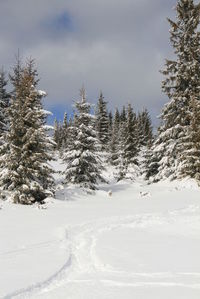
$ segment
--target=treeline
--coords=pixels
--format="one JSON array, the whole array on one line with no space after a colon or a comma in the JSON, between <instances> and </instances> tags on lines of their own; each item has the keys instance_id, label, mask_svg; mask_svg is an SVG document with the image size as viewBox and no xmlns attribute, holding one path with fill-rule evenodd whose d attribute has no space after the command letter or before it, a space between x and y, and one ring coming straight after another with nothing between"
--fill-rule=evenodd
<instances>
[{"instance_id":1,"label":"treeline","mask_svg":"<svg viewBox=\"0 0 200 299\"><path fill-rule=\"evenodd\" d=\"M153 141L151 124L146 111L136 117L130 105L120 113L117 109L114 115L110 114L108 121L109 133L105 138L101 136L101 127L98 123L99 113L97 113L96 127L101 144L105 144L107 148L103 148L109 155L109 162L118 168L118 178L125 178L128 172L130 164L138 167L145 173L145 177L151 182L156 182L163 179L181 179L185 177L194 178L200 184L200 33L199 29L200 17L200 4L195 4L194 0L178 0L176 7L176 21L168 19L170 26L170 41L174 51L174 55L175 59L166 59L165 67L162 73L164 77L162 84L162 89L169 99L169 101L164 107L161 114L161 124ZM62 132L63 126L56 124L58 131ZM141 145L146 146L145 153L142 154ZM146 132L144 128L145 122L149 126ZM102 109L99 101L97 111ZM142 119L144 116L145 119L144 124Z\"/></svg>"},{"instance_id":2,"label":"treeline","mask_svg":"<svg viewBox=\"0 0 200 299\"><path fill-rule=\"evenodd\" d=\"M91 138L90 133L96 138L95 143L96 152L99 153L102 165L110 165L114 166L116 171L115 174L117 181L126 177L133 178L140 172L141 173L143 169L138 170L141 166L141 152L144 158L146 152L150 149L153 142L153 136L151 119L147 109L137 114L136 115L130 103L127 107L124 106L120 112L117 108L114 113L108 112L107 103L104 99L102 92L101 92L96 106L94 115L91 114L91 105L86 101L85 90L81 89L81 100L75 104L76 109L74 112L73 116L67 117L67 113L64 113L63 122L59 122L55 119L54 130L54 139L56 143L56 148L59 150L62 157L70 154L70 159L78 159L76 155L73 156L69 153L76 148L77 139L79 134L84 135L89 134L83 138ZM80 131L83 125L86 126L83 132ZM87 105L87 111L83 110ZM81 161L76 167L80 167ZM85 118L81 117L84 112ZM89 151L91 147L86 149ZM68 163L73 162L74 161L68 161ZM82 160L80 155L79 160ZM89 132L85 129L88 128ZM87 148L81 150L83 151Z\"/></svg>"},{"instance_id":3,"label":"treeline","mask_svg":"<svg viewBox=\"0 0 200 299\"><path fill-rule=\"evenodd\" d=\"M127 178L134 179L139 172L140 164L139 155L151 147L153 140L152 127L149 114L147 109L136 115L130 104L121 111L117 109L113 115L107 108L107 103L101 93L95 109L87 102L84 88L81 89L81 97L75 104L75 113L68 119L65 113L62 125L55 121L54 134L54 141L47 132L46 119L48 112L43 109L42 100L47 94L37 89L38 83L38 75L33 59L28 60L25 64L18 57L9 78L12 88L11 92L6 91L8 82L4 70L0 74L0 185L2 198L8 191L14 203L29 204L36 202L42 202L48 196L54 193L53 171L48 163L55 155L55 151L59 150L66 167L64 174L65 179L63 183L67 184L71 183L88 190L96 190L100 181L105 181L102 172L108 166L113 166L115 170L115 176L117 180Z\"/></svg>"}]
</instances>

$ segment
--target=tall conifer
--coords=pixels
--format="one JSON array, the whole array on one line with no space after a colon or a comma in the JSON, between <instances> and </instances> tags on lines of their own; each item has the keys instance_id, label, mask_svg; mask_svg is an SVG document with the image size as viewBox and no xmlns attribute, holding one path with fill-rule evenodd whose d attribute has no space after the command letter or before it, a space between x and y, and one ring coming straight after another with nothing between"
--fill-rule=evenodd
<instances>
[{"instance_id":1,"label":"tall conifer","mask_svg":"<svg viewBox=\"0 0 200 299\"><path fill-rule=\"evenodd\" d=\"M188 157L181 155L188 147L188 139L193 117L190 116L193 112L191 102L195 99L199 102L200 62L200 34L198 30L200 13L199 12L199 5L195 5L194 0L178 0L176 8L177 17L176 21L168 20L171 28L170 31L171 36L170 40L177 58L173 60L166 60L166 64L165 69L162 73L164 74L165 78L162 85L163 90L168 96L170 101L165 105L161 116L162 122L157 139L156 139L154 151L156 157L153 160L159 160L158 172L156 179L168 178L173 179L179 177L182 172L184 171L182 166L187 162L188 164Z\"/></svg>"},{"instance_id":2,"label":"tall conifer","mask_svg":"<svg viewBox=\"0 0 200 299\"><path fill-rule=\"evenodd\" d=\"M72 129L72 133L74 137L71 144L69 149L65 152L63 158L66 163L66 169L64 172L65 178L65 182L74 184L78 186L87 190L93 190L97 189L98 182L103 180L101 174L102 166L100 158L98 151L98 141L96 132L95 127L95 120L94 116L90 114L91 104L86 101L85 89L83 87L81 90L81 100L76 102L75 105L77 111L75 120Z\"/></svg>"},{"instance_id":3,"label":"tall conifer","mask_svg":"<svg viewBox=\"0 0 200 299\"><path fill-rule=\"evenodd\" d=\"M42 202L50 194L53 183L53 179L51 175L52 171L47 162L51 159L50 151L52 146L50 139L46 134L46 131L44 125L46 117L46 112L43 110L41 101L45 93L36 89L38 80L35 76L36 72L34 68L33 62L29 61L24 69L20 73L19 81L14 85L15 91L11 100L11 104L9 108L9 115L10 127L7 135L7 139L9 146L9 150L4 157L4 170L0 174L0 178L1 186L5 189L12 190L13 198L14 203L31 204L35 202Z\"/></svg>"}]
</instances>

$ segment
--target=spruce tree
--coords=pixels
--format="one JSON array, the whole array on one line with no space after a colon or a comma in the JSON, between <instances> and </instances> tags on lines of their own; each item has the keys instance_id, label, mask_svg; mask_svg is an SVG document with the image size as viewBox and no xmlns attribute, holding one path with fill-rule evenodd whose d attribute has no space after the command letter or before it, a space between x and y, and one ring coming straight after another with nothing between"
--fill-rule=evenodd
<instances>
[{"instance_id":1,"label":"spruce tree","mask_svg":"<svg viewBox=\"0 0 200 299\"><path fill-rule=\"evenodd\" d=\"M74 112L74 117L70 117L68 124L68 128L67 141L67 145L64 150L64 153L73 150L74 146L73 145L76 138L76 134L77 118L76 112Z\"/></svg>"},{"instance_id":2,"label":"spruce tree","mask_svg":"<svg viewBox=\"0 0 200 299\"><path fill-rule=\"evenodd\" d=\"M16 88L19 86L21 79L23 71L23 67L21 59L19 54L19 50L18 53L15 58L15 64L13 68L13 72L10 74L9 75L10 82L11 82L13 87L12 96L14 96L16 91Z\"/></svg>"},{"instance_id":3,"label":"spruce tree","mask_svg":"<svg viewBox=\"0 0 200 299\"><path fill-rule=\"evenodd\" d=\"M149 113L147 109L145 109L141 112L139 112L137 119L138 140L138 144L139 148L146 146L152 142L153 138L153 131L152 127L151 120Z\"/></svg>"},{"instance_id":4,"label":"spruce tree","mask_svg":"<svg viewBox=\"0 0 200 299\"><path fill-rule=\"evenodd\" d=\"M109 135L109 119L107 109L107 103L104 99L102 92L101 91L98 101L96 111L96 124L97 136L100 142L101 148L102 151L106 151L108 149Z\"/></svg>"},{"instance_id":5,"label":"spruce tree","mask_svg":"<svg viewBox=\"0 0 200 299\"><path fill-rule=\"evenodd\" d=\"M9 146L6 139L6 135L9 127L8 110L10 102L10 96L6 89L7 85L7 82L5 77L5 73L2 68L0 75L0 169L2 170L4 158L5 153L9 150Z\"/></svg>"},{"instance_id":6,"label":"spruce tree","mask_svg":"<svg viewBox=\"0 0 200 299\"><path fill-rule=\"evenodd\" d=\"M60 130L59 123L55 117L54 124L54 131L53 138L56 144L56 147L58 150L59 146L60 134Z\"/></svg>"},{"instance_id":7,"label":"spruce tree","mask_svg":"<svg viewBox=\"0 0 200 299\"><path fill-rule=\"evenodd\" d=\"M45 93L36 89L38 80L35 76L36 72L34 68L33 62L29 61L23 71L20 71L20 76L19 81L13 81L15 90L11 100L11 104L9 108L9 115L10 127L7 136L7 140L9 144L9 151L5 156L4 167L7 171L2 171L0 178L1 186L5 189L12 191L12 198L14 203L27 204L31 204L35 202L41 203L51 193L51 189L53 184L53 179L51 175L52 171L47 162L51 159L50 151L52 147L50 139L46 134L45 126L46 112L43 110L41 101Z\"/></svg>"},{"instance_id":8,"label":"spruce tree","mask_svg":"<svg viewBox=\"0 0 200 299\"><path fill-rule=\"evenodd\" d=\"M112 136L110 142L110 161L111 165L117 166L118 153L119 143L119 137L120 119L120 114L118 109L116 109L115 112L112 124Z\"/></svg>"},{"instance_id":9,"label":"spruce tree","mask_svg":"<svg viewBox=\"0 0 200 299\"><path fill-rule=\"evenodd\" d=\"M126 115L125 117L120 119L118 134L117 135L118 137L116 145L116 155L115 164L117 172L116 175L115 175L118 181L124 179L127 173L127 168L126 149L126 134L127 130L126 123Z\"/></svg>"},{"instance_id":10,"label":"spruce tree","mask_svg":"<svg viewBox=\"0 0 200 299\"><path fill-rule=\"evenodd\" d=\"M65 111L64 115L62 129L63 127L63 133L62 140L63 138L62 144L65 148L67 144L68 130L68 121L67 114Z\"/></svg>"},{"instance_id":11,"label":"spruce tree","mask_svg":"<svg viewBox=\"0 0 200 299\"><path fill-rule=\"evenodd\" d=\"M164 74L165 78L162 85L163 90L168 96L170 101L164 107L161 115L162 123L155 144L154 152L156 156L154 160L159 160L158 175L157 173L156 179L168 178L173 179L180 177L180 174L183 170L182 165L189 162L186 156L183 157L182 153L188 148L188 139L191 126L192 116L193 112L191 108L191 102L194 98L199 100L200 65L200 34L198 30L199 20L199 5L195 5L193 0L179 0L176 7L177 17L176 21L168 20L171 27L170 33L171 35L170 39L177 59L171 60L166 60L165 70L161 72Z\"/></svg>"},{"instance_id":12,"label":"spruce tree","mask_svg":"<svg viewBox=\"0 0 200 299\"><path fill-rule=\"evenodd\" d=\"M5 77L5 73L2 68L2 70L0 72L0 142L2 145L3 141L3 136L6 131L7 131L8 127L8 109L10 100L10 96L6 89L7 85L7 81Z\"/></svg>"},{"instance_id":13,"label":"spruce tree","mask_svg":"<svg viewBox=\"0 0 200 299\"><path fill-rule=\"evenodd\" d=\"M125 139L124 141L125 145L124 149L127 171L128 172L130 167L135 167L133 166L138 165L137 155L138 153L138 149L137 130L137 124L136 115L133 111L131 104L128 104L127 113L127 117L125 129Z\"/></svg>"},{"instance_id":14,"label":"spruce tree","mask_svg":"<svg viewBox=\"0 0 200 299\"><path fill-rule=\"evenodd\" d=\"M181 154L180 152L180 177L184 177L188 176L197 180L200 185L200 103L199 99L195 98L193 98L190 102L191 107L190 112L191 110L190 118L191 116L190 122L190 126L188 127L187 136L185 137L184 144L184 148L182 152Z\"/></svg>"},{"instance_id":15,"label":"spruce tree","mask_svg":"<svg viewBox=\"0 0 200 299\"><path fill-rule=\"evenodd\" d=\"M101 173L102 168L101 161L99 155L97 151L98 145L98 140L96 135L95 124L95 120L94 116L90 112L91 108L91 104L86 101L85 91L83 87L81 90L81 100L76 102L75 105L77 112L72 131L72 133L74 136L72 143L69 150L64 153L63 159L67 166L64 172L65 178L65 182L74 184L89 191L97 189L98 182L103 180Z\"/></svg>"},{"instance_id":16,"label":"spruce tree","mask_svg":"<svg viewBox=\"0 0 200 299\"><path fill-rule=\"evenodd\" d=\"M124 122L125 124L126 120L126 107L124 106L123 105L122 110L120 116L120 122Z\"/></svg>"},{"instance_id":17,"label":"spruce tree","mask_svg":"<svg viewBox=\"0 0 200 299\"><path fill-rule=\"evenodd\" d=\"M144 109L141 113L140 111L137 118L137 122L138 142L138 160L140 167L140 174L143 175L147 176L147 171L148 173L148 177L151 172L149 172L149 168L151 163L149 159L150 159L152 155L152 151L151 147L153 143L153 132L150 115L147 109Z\"/></svg>"}]
</instances>

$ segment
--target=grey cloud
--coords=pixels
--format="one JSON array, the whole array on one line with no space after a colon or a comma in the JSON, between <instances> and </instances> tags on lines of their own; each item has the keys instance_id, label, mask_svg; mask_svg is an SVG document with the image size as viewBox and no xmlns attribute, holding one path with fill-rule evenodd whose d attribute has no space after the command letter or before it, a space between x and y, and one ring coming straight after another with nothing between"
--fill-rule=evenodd
<instances>
[{"instance_id":1,"label":"grey cloud","mask_svg":"<svg viewBox=\"0 0 200 299\"><path fill-rule=\"evenodd\" d=\"M90 100L96 99L101 88L109 101L111 108L131 101L137 110L145 106L149 108L154 116L158 113L166 98L161 94L160 87L161 76L158 71L164 65L164 58L168 56L170 52L168 28L166 17L173 15L172 7L176 4L175 0L89 0L59 0L17 0L1 0L0 5L0 63L10 67L15 52L20 48L24 56L33 56L37 61L41 78L41 87L48 91L48 106L58 105L67 106L78 94L78 90L83 82L87 89ZM64 14L68 14L72 22L71 26L54 30L53 23L49 24Z\"/></svg>"}]
</instances>

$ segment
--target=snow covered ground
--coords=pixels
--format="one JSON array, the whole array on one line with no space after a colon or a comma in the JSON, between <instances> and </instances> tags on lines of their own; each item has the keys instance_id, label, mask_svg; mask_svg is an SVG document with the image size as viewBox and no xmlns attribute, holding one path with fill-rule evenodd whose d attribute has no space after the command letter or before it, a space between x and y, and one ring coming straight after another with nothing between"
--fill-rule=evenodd
<instances>
[{"instance_id":1,"label":"snow covered ground","mask_svg":"<svg viewBox=\"0 0 200 299\"><path fill-rule=\"evenodd\" d=\"M76 189L64 189L58 190L56 200L49 200L44 208L14 205L8 202L1 202L0 217L0 298L93 299L200 299L200 191L193 182L188 181L148 185L141 180L134 183L127 182L113 183L102 186L102 191L97 191L95 195L85 195ZM112 189L112 197L107 194Z\"/></svg>"}]
</instances>

